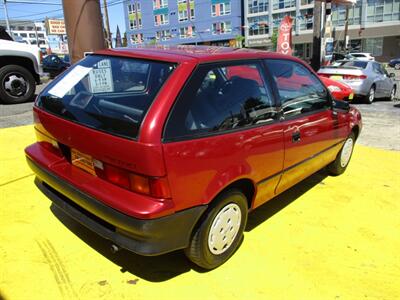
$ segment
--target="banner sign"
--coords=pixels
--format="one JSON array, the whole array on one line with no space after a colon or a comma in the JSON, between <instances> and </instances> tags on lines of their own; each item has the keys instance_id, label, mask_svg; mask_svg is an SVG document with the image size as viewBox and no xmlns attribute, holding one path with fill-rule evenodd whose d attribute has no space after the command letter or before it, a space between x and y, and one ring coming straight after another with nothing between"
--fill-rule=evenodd
<instances>
[{"instance_id":1,"label":"banner sign","mask_svg":"<svg viewBox=\"0 0 400 300\"><path fill-rule=\"evenodd\" d=\"M292 55L292 23L293 19L291 17L287 15L282 20L279 27L278 37L277 44L277 52L282 54L291 55Z\"/></svg>"},{"instance_id":2,"label":"banner sign","mask_svg":"<svg viewBox=\"0 0 400 300\"><path fill-rule=\"evenodd\" d=\"M47 34L50 35L64 35L66 34L66 30L64 20L60 19L48 19L46 23L47 30Z\"/></svg>"}]
</instances>

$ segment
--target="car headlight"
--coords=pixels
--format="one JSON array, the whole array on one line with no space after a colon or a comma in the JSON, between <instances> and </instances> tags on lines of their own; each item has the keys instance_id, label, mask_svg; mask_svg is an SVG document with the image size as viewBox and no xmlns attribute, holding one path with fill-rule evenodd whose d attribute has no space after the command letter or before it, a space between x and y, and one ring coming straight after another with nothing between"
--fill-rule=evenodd
<instances>
[{"instance_id":1,"label":"car headlight","mask_svg":"<svg viewBox=\"0 0 400 300\"><path fill-rule=\"evenodd\" d=\"M342 90L338 87L333 85L328 86L328 89L332 92L339 92Z\"/></svg>"}]
</instances>

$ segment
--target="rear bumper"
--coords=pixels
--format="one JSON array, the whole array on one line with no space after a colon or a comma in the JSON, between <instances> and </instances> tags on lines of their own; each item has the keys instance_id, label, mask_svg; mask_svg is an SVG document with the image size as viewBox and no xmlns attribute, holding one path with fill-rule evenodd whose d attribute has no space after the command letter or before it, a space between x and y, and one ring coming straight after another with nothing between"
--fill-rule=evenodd
<instances>
[{"instance_id":1,"label":"rear bumper","mask_svg":"<svg viewBox=\"0 0 400 300\"><path fill-rule=\"evenodd\" d=\"M84 193L47 170L35 162L27 156L27 162L30 167L37 176L35 182L39 189L58 207L80 223L99 235L109 240L115 244L121 247L141 255L157 255L184 248L188 246L191 233L195 225L204 211L206 210L207 206L198 206L166 216L154 219L141 220L124 214L108 206L94 198Z\"/></svg>"}]
</instances>

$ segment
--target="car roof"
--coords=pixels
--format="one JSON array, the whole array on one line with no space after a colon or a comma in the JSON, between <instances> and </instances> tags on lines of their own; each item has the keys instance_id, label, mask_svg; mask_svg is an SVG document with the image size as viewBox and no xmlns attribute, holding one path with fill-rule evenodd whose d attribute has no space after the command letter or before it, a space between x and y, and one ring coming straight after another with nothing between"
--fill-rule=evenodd
<instances>
[{"instance_id":1,"label":"car roof","mask_svg":"<svg viewBox=\"0 0 400 300\"><path fill-rule=\"evenodd\" d=\"M93 54L119 56L140 58L153 60L157 60L180 63L187 62L202 63L228 60L269 58L276 59L288 59L296 61L301 61L294 57L266 51L243 48L220 47L210 46L198 46L182 45L180 46L149 46L133 48L123 48L109 49L97 51Z\"/></svg>"}]
</instances>

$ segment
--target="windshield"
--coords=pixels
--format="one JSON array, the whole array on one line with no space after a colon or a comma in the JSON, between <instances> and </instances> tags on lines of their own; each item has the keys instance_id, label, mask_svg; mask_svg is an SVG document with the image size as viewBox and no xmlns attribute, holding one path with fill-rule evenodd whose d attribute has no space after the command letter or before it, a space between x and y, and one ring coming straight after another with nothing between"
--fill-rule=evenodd
<instances>
[{"instance_id":1,"label":"windshield","mask_svg":"<svg viewBox=\"0 0 400 300\"><path fill-rule=\"evenodd\" d=\"M93 128L113 134L129 138L137 138L141 123L147 111L161 87L175 67L175 64L119 57L91 55L87 57L71 68L47 87L39 96L36 105L51 113L68 120Z\"/></svg>"}]
</instances>

